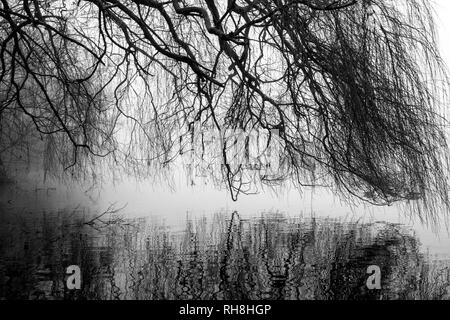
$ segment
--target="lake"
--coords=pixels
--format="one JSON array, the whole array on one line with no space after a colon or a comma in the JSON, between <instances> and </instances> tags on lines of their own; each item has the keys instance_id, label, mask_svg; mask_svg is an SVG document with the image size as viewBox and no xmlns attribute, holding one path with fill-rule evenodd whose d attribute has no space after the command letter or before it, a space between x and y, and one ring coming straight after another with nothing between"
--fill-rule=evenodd
<instances>
[{"instance_id":1,"label":"lake","mask_svg":"<svg viewBox=\"0 0 450 320\"><path fill-rule=\"evenodd\" d=\"M154 193L143 190L131 192L128 184L100 191L95 199L92 190L88 193L91 205L87 205L86 192L49 186L9 184L2 186L0 211L0 299L240 299L332 300L411 299L450 299L450 268L448 232L422 222L414 222L412 218L387 212L371 212L366 208L355 214L343 206L327 204L325 198L318 200L329 212L321 212L321 205L314 205L318 212L296 209L280 202L269 207L254 200L254 210L247 208L244 199L234 211L228 204L213 201L217 209L213 211L206 200L201 205L187 195L181 199L178 193L167 193L157 204L153 201ZM68 290L66 268L71 265L80 266L81 286L79 290ZM369 266L378 266L381 277L380 288L368 288ZM121 204L132 200L138 195L142 196L140 205L121 208ZM117 196L115 206L109 205L112 194ZM170 203L171 196L179 199L178 203ZM166 207L168 212L158 211L158 206ZM119 188L129 190L128 198ZM198 206L189 207L190 200ZM189 209L177 211L179 206ZM269 209L258 209L259 204Z\"/></svg>"}]
</instances>

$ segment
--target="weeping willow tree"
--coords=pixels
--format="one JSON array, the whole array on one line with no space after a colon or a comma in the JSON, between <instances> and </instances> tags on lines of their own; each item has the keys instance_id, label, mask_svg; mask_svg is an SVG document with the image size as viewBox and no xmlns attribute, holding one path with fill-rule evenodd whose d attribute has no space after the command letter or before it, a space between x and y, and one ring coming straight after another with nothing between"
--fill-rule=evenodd
<instances>
[{"instance_id":1,"label":"weeping willow tree","mask_svg":"<svg viewBox=\"0 0 450 320\"><path fill-rule=\"evenodd\" d=\"M52 0L0 1L0 108L2 145L12 133L30 127L44 142L46 168L52 168L56 165L73 174L83 173L99 157L139 175L158 172L194 150L196 158L192 165L216 163L220 166L206 166L206 173L228 188L234 200L241 193L252 193L261 185L275 185L290 181L300 188L307 186L325 186L350 199L359 199L380 205L413 200L419 210L431 212L440 204L449 205L447 173L448 165L444 110L448 81L446 72L438 52L431 3L420 0L220 0L81 0L72 2ZM238 144L237 132L265 137L265 148L275 144L277 168L271 172L249 169L240 159L248 153L248 139ZM207 141L204 134L215 131L220 141L219 146ZM16 130L10 130L11 123L15 123Z\"/></svg>"}]
</instances>

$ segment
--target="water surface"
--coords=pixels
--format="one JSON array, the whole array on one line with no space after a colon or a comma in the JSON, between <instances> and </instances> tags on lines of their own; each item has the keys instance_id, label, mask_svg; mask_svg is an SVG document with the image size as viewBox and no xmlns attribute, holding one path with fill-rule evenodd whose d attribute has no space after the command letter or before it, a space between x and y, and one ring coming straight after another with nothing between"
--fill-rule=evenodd
<instances>
[{"instance_id":1,"label":"water surface","mask_svg":"<svg viewBox=\"0 0 450 320\"><path fill-rule=\"evenodd\" d=\"M450 299L450 263L446 260L435 261L423 250L414 231L404 226L385 222L363 223L343 219L288 217L281 213L262 213L249 218L242 218L239 212L215 212L201 218L191 218L186 214L178 225L166 225L161 218L125 218L119 212L100 216L78 209L72 211L38 212L23 211L13 213L2 208L0 226L0 297L4 299L286 299ZM69 291L66 287L66 267L74 264L80 266L82 273L82 290ZM382 277L381 290L369 290L366 283L368 277L367 268L372 265L380 266Z\"/></svg>"}]
</instances>

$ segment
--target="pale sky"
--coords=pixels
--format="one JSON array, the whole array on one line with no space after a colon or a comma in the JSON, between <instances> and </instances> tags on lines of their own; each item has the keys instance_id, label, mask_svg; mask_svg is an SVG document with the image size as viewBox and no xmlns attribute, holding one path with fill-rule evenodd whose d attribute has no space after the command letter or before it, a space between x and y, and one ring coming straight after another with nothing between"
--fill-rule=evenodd
<instances>
[{"instance_id":1,"label":"pale sky","mask_svg":"<svg viewBox=\"0 0 450 320\"><path fill-rule=\"evenodd\" d=\"M438 28L440 40L441 52L443 57L446 62L447 60L447 65L450 66L450 0L433 0L437 16L436 23Z\"/></svg>"}]
</instances>

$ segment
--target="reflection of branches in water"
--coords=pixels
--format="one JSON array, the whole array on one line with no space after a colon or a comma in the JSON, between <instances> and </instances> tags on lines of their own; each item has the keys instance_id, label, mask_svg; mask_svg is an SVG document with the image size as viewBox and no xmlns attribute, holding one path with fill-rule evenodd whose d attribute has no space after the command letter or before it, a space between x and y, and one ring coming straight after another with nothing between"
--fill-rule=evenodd
<instances>
[{"instance_id":1,"label":"reflection of branches in water","mask_svg":"<svg viewBox=\"0 0 450 320\"><path fill-rule=\"evenodd\" d=\"M110 204L107 209L93 218L86 222L84 222L84 225L90 226L98 230L101 228L103 228L114 224L123 226L126 225L125 221L121 218L117 216L113 216L122 210L127 206L126 204L120 208L116 208L114 204ZM105 220L101 218L108 217L109 219L105 221Z\"/></svg>"},{"instance_id":2,"label":"reflection of branches in water","mask_svg":"<svg viewBox=\"0 0 450 320\"><path fill-rule=\"evenodd\" d=\"M25 209L21 211L2 211L0 215L2 219L0 234L0 243L5 243L9 246L0 246L0 270L5 269L5 275L8 279L5 284L0 282L0 297L35 298L63 297L68 298L97 298L104 297L105 283L101 281L96 281L109 273L107 269L112 260L101 243L97 243L98 237L94 237L94 229L90 227L98 223L100 217L104 218L102 225L106 224L107 216L115 214L119 211L112 205L100 214L92 214L78 206L70 210L61 210L54 212L32 212ZM66 267L73 264L82 266L82 278L85 283L91 283L93 288L77 292L67 291L65 287ZM126 223L109 217L116 223Z\"/></svg>"},{"instance_id":3,"label":"reflection of branches in water","mask_svg":"<svg viewBox=\"0 0 450 320\"><path fill-rule=\"evenodd\" d=\"M182 236L170 233L162 228L153 228L149 231L132 235L132 240L112 244L108 247L116 252L115 259L133 260L132 266L117 262L116 267L122 266L117 272L124 281L121 287L123 298L156 299L309 299L359 299L396 298L413 295L408 284L422 276L427 264L420 252L415 238L394 225L386 224L375 228L371 225L351 224L332 220L290 221L280 216L264 217L254 220L243 220L234 212L229 220L215 217L213 225L208 225L206 220L188 221L186 229ZM383 275L383 290L368 291L365 286L367 267L372 264L379 265ZM140 239L145 238L146 247L139 246ZM137 228L127 228L126 232L136 232ZM118 238L131 239L126 233ZM126 288L134 288L131 294Z\"/></svg>"},{"instance_id":4,"label":"reflection of branches in water","mask_svg":"<svg viewBox=\"0 0 450 320\"><path fill-rule=\"evenodd\" d=\"M94 229L70 215L55 220L49 215L41 221L42 225L21 225L23 230L41 230L38 239L32 231L17 238L18 245L14 248L15 264L0 265L0 271L15 279L7 284L0 283L0 296L11 297L35 297L38 288L50 285L48 289L40 289L46 297L101 299L380 299L449 298L447 289L450 275L449 265L433 266L420 251L416 238L400 226L383 223L370 224L354 223L329 219L290 219L278 214L267 215L251 219L242 219L236 211L228 218L222 214L217 214L211 219L188 220L184 232L174 232L162 224L141 219L129 220ZM68 264L79 264L83 273L83 286L80 292L69 292L64 289L64 270ZM382 271L382 290L368 291L365 284L368 265L379 265ZM19 270L23 275L14 275L14 270ZM93 221L98 215L86 221ZM2 256L9 257L2 251Z\"/></svg>"}]
</instances>

